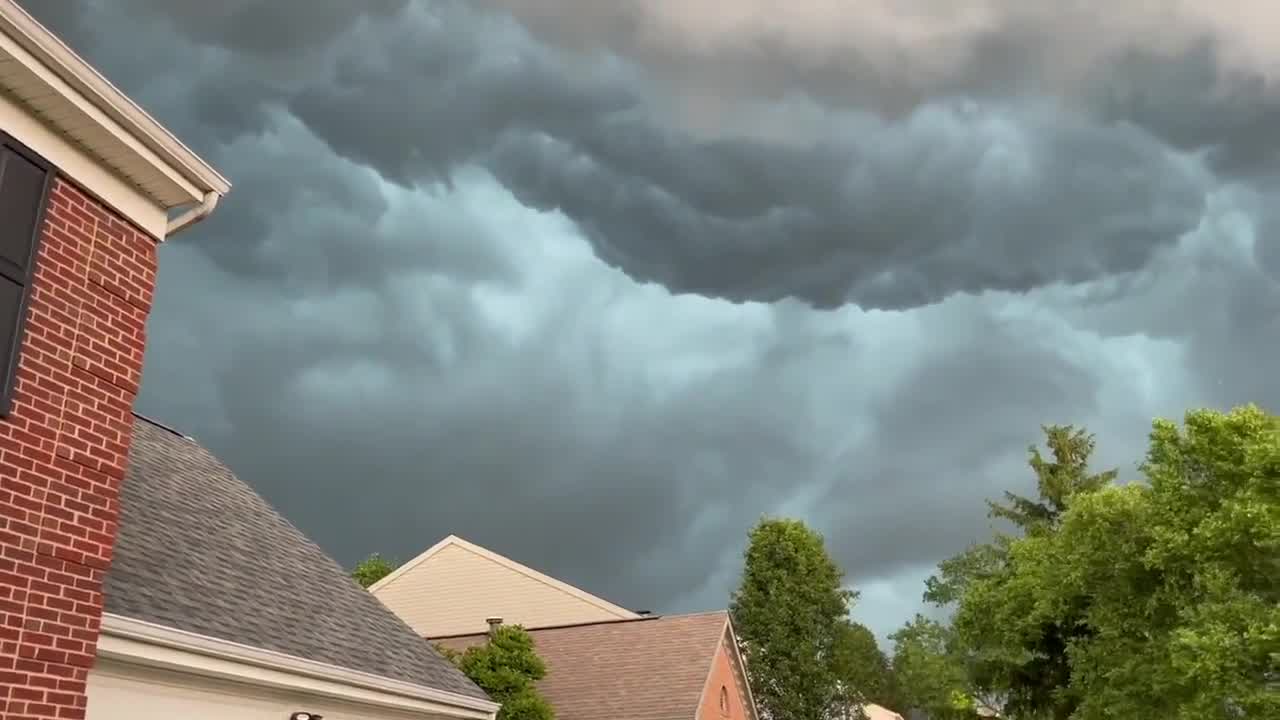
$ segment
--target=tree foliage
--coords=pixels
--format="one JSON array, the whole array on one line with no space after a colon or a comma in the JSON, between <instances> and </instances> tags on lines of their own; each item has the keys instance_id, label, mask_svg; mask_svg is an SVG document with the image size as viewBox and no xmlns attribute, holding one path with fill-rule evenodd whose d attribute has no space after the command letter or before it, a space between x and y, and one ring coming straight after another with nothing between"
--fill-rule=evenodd
<instances>
[{"instance_id":1,"label":"tree foliage","mask_svg":"<svg viewBox=\"0 0 1280 720\"><path fill-rule=\"evenodd\" d=\"M468 648L465 652L459 653L437 646L469 678L501 706L496 720L554 720L554 713L550 705L537 691L535 683L546 675L546 666L537 654L532 636L519 625L507 625L498 628L490 637L486 644Z\"/></svg>"},{"instance_id":2,"label":"tree foliage","mask_svg":"<svg viewBox=\"0 0 1280 720\"><path fill-rule=\"evenodd\" d=\"M1006 503L988 502L991 516L1009 521L1025 535L1033 536L1052 532L1057 528L1072 499L1079 495L1097 490L1112 483L1117 476L1117 470L1111 470L1091 475L1088 465L1096 446L1094 437L1084 430L1068 426L1050 426L1042 428L1053 459L1047 461L1035 445L1029 448L1029 464L1036 476L1038 496L1033 499L1005 491Z\"/></svg>"},{"instance_id":3,"label":"tree foliage","mask_svg":"<svg viewBox=\"0 0 1280 720\"><path fill-rule=\"evenodd\" d=\"M396 569L396 564L376 553L375 553L358 562L351 572L351 576L364 588L369 587Z\"/></svg>"},{"instance_id":4,"label":"tree foliage","mask_svg":"<svg viewBox=\"0 0 1280 720\"><path fill-rule=\"evenodd\" d=\"M827 553L822 536L798 521L765 518L750 532L741 585L732 597L730 611L746 655L749 679L759 707L772 720L813 720L831 717L841 711L843 699L836 670L835 653L854 593L843 588L843 572Z\"/></svg>"},{"instance_id":5,"label":"tree foliage","mask_svg":"<svg viewBox=\"0 0 1280 720\"><path fill-rule=\"evenodd\" d=\"M985 592L997 593L1009 587L1014 570L1010 557L1017 544L1054 536L1073 501L1113 483L1117 472L1090 473L1089 460L1095 448L1095 438L1083 430L1070 426L1042 427L1051 456L1047 460L1038 447L1029 447L1029 464L1036 478L1037 496L1029 498L1006 491L1004 503L988 502L990 516L1007 521L1014 527L1014 534L996 533L991 542L974 546L941 564L938 575L927 580L925 598L939 604L958 603L952 643L964 648L963 661L971 692L983 696L1000 695L1005 711L1016 716L1068 718L1076 704L1067 687L1070 673L1065 649L1087 630L1080 624L1082 607L1073 605L1020 638L995 641L1003 630L988 609L975 601Z\"/></svg>"},{"instance_id":6,"label":"tree foliage","mask_svg":"<svg viewBox=\"0 0 1280 720\"><path fill-rule=\"evenodd\" d=\"M1119 717L1168 718L1172 720L1280 717L1280 695L1275 684L1280 660L1280 421L1251 405L1225 413L1203 410L1187 413L1182 426L1163 420L1154 423L1143 471L1147 482L1116 486L1109 474L1088 476L1082 434L1068 434L1067 452L1055 449L1055 462L1035 468L1042 482L1040 501L1002 505L1023 534L978 547L944 564L928 592L933 599L956 602L955 631L972 683L1004 694L1008 713L1014 717L1084 720Z\"/></svg>"},{"instance_id":7,"label":"tree foliage","mask_svg":"<svg viewBox=\"0 0 1280 720\"><path fill-rule=\"evenodd\" d=\"M894 653L891 667L900 705L903 709L912 708L925 711L931 720L973 720L979 703L971 687L964 658L955 649L950 629L941 623L918 614L890 637L894 642Z\"/></svg>"},{"instance_id":8,"label":"tree foliage","mask_svg":"<svg viewBox=\"0 0 1280 720\"><path fill-rule=\"evenodd\" d=\"M840 622L833 654L834 672L838 682L844 707L852 707L871 702L887 707L897 707L896 687L888 658L880 648L875 636L867 627L852 621Z\"/></svg>"}]
</instances>

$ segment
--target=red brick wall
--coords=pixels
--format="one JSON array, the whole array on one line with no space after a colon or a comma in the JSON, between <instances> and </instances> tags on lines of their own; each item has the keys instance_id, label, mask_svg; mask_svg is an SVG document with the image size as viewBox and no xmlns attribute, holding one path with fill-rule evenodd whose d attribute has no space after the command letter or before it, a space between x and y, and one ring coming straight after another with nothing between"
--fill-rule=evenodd
<instances>
[{"instance_id":1,"label":"red brick wall","mask_svg":"<svg viewBox=\"0 0 1280 720\"><path fill-rule=\"evenodd\" d=\"M729 647L723 643L714 660L698 717L702 720L751 720L751 716L746 704L749 700ZM722 712L720 704L721 688L726 688L728 696L728 713Z\"/></svg>"},{"instance_id":2,"label":"red brick wall","mask_svg":"<svg viewBox=\"0 0 1280 720\"><path fill-rule=\"evenodd\" d=\"M131 413L141 374L147 319L156 271L155 242L73 185L56 178L43 226L11 414L0 419L0 720L78 718L85 716L85 677L94 657L103 604L102 584L115 536L119 493L131 438Z\"/></svg>"}]
</instances>

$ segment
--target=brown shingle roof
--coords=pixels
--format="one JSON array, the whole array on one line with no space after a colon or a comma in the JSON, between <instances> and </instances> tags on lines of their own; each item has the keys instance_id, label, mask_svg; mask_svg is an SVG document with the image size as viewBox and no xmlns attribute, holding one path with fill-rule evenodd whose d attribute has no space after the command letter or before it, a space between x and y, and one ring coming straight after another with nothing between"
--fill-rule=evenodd
<instances>
[{"instance_id":1,"label":"brown shingle roof","mask_svg":"<svg viewBox=\"0 0 1280 720\"><path fill-rule=\"evenodd\" d=\"M361 588L336 563L198 443L156 424L138 417L120 502L120 528L104 589L106 612L476 698L485 698L483 692L375 598Z\"/></svg>"},{"instance_id":2,"label":"brown shingle roof","mask_svg":"<svg viewBox=\"0 0 1280 720\"><path fill-rule=\"evenodd\" d=\"M538 687L556 711L557 720L693 720L716 653L729 621L726 611L657 617L531 630L539 654L549 671ZM440 644L459 651L485 642L485 634L439 639Z\"/></svg>"}]
</instances>

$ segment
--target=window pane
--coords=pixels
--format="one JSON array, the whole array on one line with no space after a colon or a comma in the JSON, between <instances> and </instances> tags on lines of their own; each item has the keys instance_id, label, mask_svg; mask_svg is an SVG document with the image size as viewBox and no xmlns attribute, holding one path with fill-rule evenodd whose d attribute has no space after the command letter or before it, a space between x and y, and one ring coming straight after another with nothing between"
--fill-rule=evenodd
<instances>
[{"instance_id":1,"label":"window pane","mask_svg":"<svg viewBox=\"0 0 1280 720\"><path fill-rule=\"evenodd\" d=\"M13 344L19 322L19 314L23 293L23 286L0 276L0 384L9 377L10 365L17 360L18 354Z\"/></svg>"},{"instance_id":2,"label":"window pane","mask_svg":"<svg viewBox=\"0 0 1280 720\"><path fill-rule=\"evenodd\" d=\"M45 171L6 148L0 148L0 274L23 283L31 260L34 230L45 179Z\"/></svg>"}]
</instances>

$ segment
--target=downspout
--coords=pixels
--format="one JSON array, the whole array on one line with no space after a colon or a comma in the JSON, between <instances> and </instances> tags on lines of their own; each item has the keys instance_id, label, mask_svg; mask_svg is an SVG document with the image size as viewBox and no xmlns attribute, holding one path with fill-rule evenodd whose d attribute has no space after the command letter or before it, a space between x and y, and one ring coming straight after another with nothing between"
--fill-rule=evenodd
<instances>
[{"instance_id":1,"label":"downspout","mask_svg":"<svg viewBox=\"0 0 1280 720\"><path fill-rule=\"evenodd\" d=\"M220 194L214 191L208 191L202 201L194 207L190 208L167 222L165 240L208 217L217 206L221 198Z\"/></svg>"}]
</instances>

